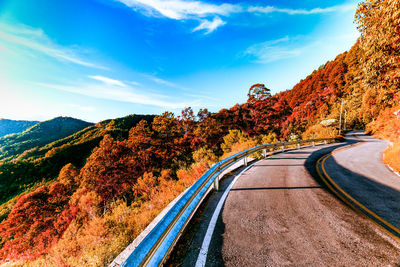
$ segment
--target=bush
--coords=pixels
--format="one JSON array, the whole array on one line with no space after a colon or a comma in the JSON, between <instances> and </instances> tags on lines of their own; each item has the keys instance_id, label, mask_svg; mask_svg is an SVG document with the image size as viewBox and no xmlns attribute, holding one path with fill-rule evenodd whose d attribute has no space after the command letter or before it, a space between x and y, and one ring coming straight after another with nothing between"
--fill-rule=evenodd
<instances>
[{"instance_id":1,"label":"bush","mask_svg":"<svg viewBox=\"0 0 400 267\"><path fill-rule=\"evenodd\" d=\"M303 139L309 139L328 138L332 138L337 137L337 129L333 127L326 127L320 124L316 124L308 128L302 135Z\"/></svg>"},{"instance_id":2,"label":"bush","mask_svg":"<svg viewBox=\"0 0 400 267\"><path fill-rule=\"evenodd\" d=\"M388 148L384 153L384 163L387 164L392 167L395 171L400 172L400 141L398 141Z\"/></svg>"},{"instance_id":3,"label":"bush","mask_svg":"<svg viewBox=\"0 0 400 267\"><path fill-rule=\"evenodd\" d=\"M214 154L213 150L207 147L201 147L201 148L193 152L193 160L196 162L206 162L210 164L218 162L218 157Z\"/></svg>"}]
</instances>

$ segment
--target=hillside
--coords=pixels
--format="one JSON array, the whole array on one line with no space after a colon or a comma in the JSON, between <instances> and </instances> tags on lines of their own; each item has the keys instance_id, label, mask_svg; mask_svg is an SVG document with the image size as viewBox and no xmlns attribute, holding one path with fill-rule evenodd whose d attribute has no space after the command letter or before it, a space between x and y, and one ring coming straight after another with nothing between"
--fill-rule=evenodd
<instances>
[{"instance_id":1,"label":"hillside","mask_svg":"<svg viewBox=\"0 0 400 267\"><path fill-rule=\"evenodd\" d=\"M68 136L93 124L77 119L66 117L58 117L50 120L38 123L22 132L0 138L0 160L11 159L27 150L37 147L40 147L54 141Z\"/></svg>"},{"instance_id":2,"label":"hillside","mask_svg":"<svg viewBox=\"0 0 400 267\"><path fill-rule=\"evenodd\" d=\"M2 137L9 134L19 133L36 124L40 122L38 121L31 121L15 120L1 119L0 117L0 137Z\"/></svg>"},{"instance_id":3,"label":"hillside","mask_svg":"<svg viewBox=\"0 0 400 267\"><path fill-rule=\"evenodd\" d=\"M27 150L20 154L14 156L12 161L3 160L3 162L0 166L0 203L28 189L36 183L56 177L59 172L64 165L71 163L78 167L82 167L86 158L105 136L107 133L115 138L126 138L130 129L143 119L152 122L154 115L131 115L121 118L112 120L108 120L92 125L61 139L48 143L49 138L46 129L55 125L59 125L60 121L65 121L64 118L57 118L37 127L33 127L22 134L20 138L16 137L13 140L16 147L22 147L33 142L37 145L32 149ZM67 118L66 121L71 121L74 123L69 126L59 126L59 128L52 128L51 131L55 131L55 129L65 129L65 134L76 126L81 124L81 128L89 124L78 120ZM26 138L31 136L31 140ZM39 146L42 141L43 146ZM21 144L16 141L21 141Z\"/></svg>"},{"instance_id":4,"label":"hillside","mask_svg":"<svg viewBox=\"0 0 400 267\"><path fill-rule=\"evenodd\" d=\"M297 84L293 89L278 94L277 97L282 98L287 102L293 112L284 121L282 131L287 135L295 133L306 138L315 137L325 137L330 134L338 134L338 125L340 114L340 107L342 100L344 104L343 109L347 115L346 120L348 128L364 128L369 121L360 116L363 112L361 108L364 89L360 82L362 78L361 67L359 60L363 55L363 51L359 47L358 41L350 50L339 55L332 61L329 61ZM337 122L330 125L322 125L321 122L329 120Z\"/></svg>"},{"instance_id":5,"label":"hillside","mask_svg":"<svg viewBox=\"0 0 400 267\"><path fill-rule=\"evenodd\" d=\"M136 115L102 122L88 127L69 136L33 147L21 154L9 152L13 160L0 163L0 202L5 202L0 208L0 264L9 261L22 261L37 266L45 265L64 266L105 266L127 246L170 201L194 182L215 162L235 152L263 143L304 138L313 138L338 135L338 121L342 102L348 128L366 128L370 132L395 141L390 157L398 160L400 148L400 121L394 113L400 109L399 66L399 25L400 7L391 1L364 1L358 8L356 17L362 36L353 47L311 73L290 90L273 95L264 84L255 84L249 89L247 102L212 113L203 108L196 115L191 108L186 108L178 117L168 111L159 116Z\"/></svg>"}]
</instances>

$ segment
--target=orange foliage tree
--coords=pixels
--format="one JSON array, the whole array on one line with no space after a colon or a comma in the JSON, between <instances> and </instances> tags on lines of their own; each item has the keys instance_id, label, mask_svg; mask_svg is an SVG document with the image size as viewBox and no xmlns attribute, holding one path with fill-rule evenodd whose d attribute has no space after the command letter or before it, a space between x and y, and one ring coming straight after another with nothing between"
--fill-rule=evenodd
<instances>
[{"instance_id":1,"label":"orange foliage tree","mask_svg":"<svg viewBox=\"0 0 400 267\"><path fill-rule=\"evenodd\" d=\"M0 237L1 242L0 257L0 262L4 262L12 259L32 259L47 252L50 247L56 243L77 213L77 207L69 204L70 197L78 185L76 179L78 172L70 163L61 170L59 179L48 186L44 186L40 187L33 192L20 197L7 218L0 225Z\"/></svg>"}]
</instances>

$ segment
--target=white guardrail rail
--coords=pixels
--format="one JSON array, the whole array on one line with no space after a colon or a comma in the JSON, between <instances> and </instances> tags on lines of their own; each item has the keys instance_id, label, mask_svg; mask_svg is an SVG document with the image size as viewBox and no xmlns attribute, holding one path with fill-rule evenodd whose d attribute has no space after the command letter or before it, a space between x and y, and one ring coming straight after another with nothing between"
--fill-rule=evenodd
<instances>
[{"instance_id":1,"label":"white guardrail rail","mask_svg":"<svg viewBox=\"0 0 400 267\"><path fill-rule=\"evenodd\" d=\"M263 156L266 157L268 152L272 151L276 152L283 151L288 147L300 148L303 145L308 144L314 146L319 143L327 144L335 141L335 138L328 138L324 139L316 139L275 143L261 145L245 150L220 161L214 165L190 187L185 191L175 203L141 241L127 257L125 256L124 262L118 263L114 260L109 266L158 266L162 265L169 255L178 239L193 215L204 199L212 186L218 191L220 174L230 166L242 159L244 160L244 165L247 166L247 157L252 154L261 151Z\"/></svg>"}]
</instances>

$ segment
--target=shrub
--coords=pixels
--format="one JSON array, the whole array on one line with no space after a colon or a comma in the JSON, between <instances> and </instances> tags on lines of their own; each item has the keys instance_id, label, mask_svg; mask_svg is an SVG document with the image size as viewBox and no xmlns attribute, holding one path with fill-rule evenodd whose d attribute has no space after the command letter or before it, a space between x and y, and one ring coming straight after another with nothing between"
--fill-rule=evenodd
<instances>
[{"instance_id":1,"label":"shrub","mask_svg":"<svg viewBox=\"0 0 400 267\"><path fill-rule=\"evenodd\" d=\"M386 150L384 153L384 155L383 159L385 164L387 164L392 167L395 171L400 172L400 141L395 143L387 149Z\"/></svg>"},{"instance_id":2,"label":"shrub","mask_svg":"<svg viewBox=\"0 0 400 267\"><path fill-rule=\"evenodd\" d=\"M302 135L303 139L308 139L327 138L333 138L337 136L337 129L333 127L326 127L320 124L316 124L308 128Z\"/></svg>"},{"instance_id":3,"label":"shrub","mask_svg":"<svg viewBox=\"0 0 400 267\"><path fill-rule=\"evenodd\" d=\"M193 160L196 162L201 162L203 161L211 164L214 163L218 162L218 157L214 154L213 150L207 147L201 147L201 148L193 152Z\"/></svg>"}]
</instances>

